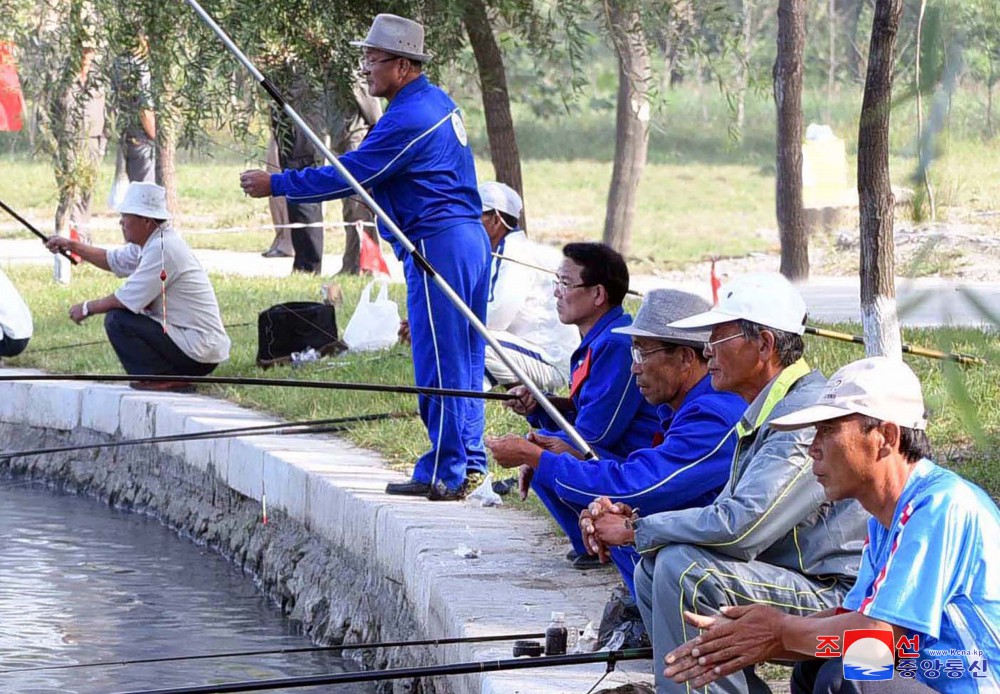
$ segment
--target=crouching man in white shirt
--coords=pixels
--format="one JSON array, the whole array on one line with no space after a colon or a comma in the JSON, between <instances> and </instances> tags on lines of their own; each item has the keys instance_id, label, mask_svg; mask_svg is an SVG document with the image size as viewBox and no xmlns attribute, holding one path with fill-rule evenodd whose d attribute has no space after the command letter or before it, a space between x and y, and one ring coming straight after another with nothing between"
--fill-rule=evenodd
<instances>
[{"instance_id":1,"label":"crouching man in white shirt","mask_svg":"<svg viewBox=\"0 0 1000 694\"><path fill-rule=\"evenodd\" d=\"M93 314L105 314L105 329L112 346L127 373L131 375L172 375L195 376L207 375L229 356L230 341L223 326L217 300L208 277L190 248L171 226L163 188L153 183L134 182L129 187L119 209L125 246L107 250L56 236L51 237L47 244L50 251L67 250L96 266L126 279L125 283L109 296L76 304L70 308L69 317L78 324ZM147 390L192 390L186 383L136 380L131 387Z\"/></svg>"},{"instance_id":2,"label":"crouching man in white shirt","mask_svg":"<svg viewBox=\"0 0 1000 694\"><path fill-rule=\"evenodd\" d=\"M26 348L32 335L33 326L30 310L15 287L4 272L0 269L0 358L17 356Z\"/></svg>"},{"instance_id":3,"label":"crouching man in white shirt","mask_svg":"<svg viewBox=\"0 0 1000 694\"><path fill-rule=\"evenodd\" d=\"M560 323L554 295L554 275L513 261L522 261L535 266L557 268L562 259L559 251L528 240L525 232L518 228L522 207L522 200L516 191L501 182L485 182L479 188L483 206L482 220L490 239L494 257L492 261L487 312L487 326L509 357L544 391L554 392L568 385L570 356L581 341L577 327ZM486 347L484 388L519 385L519 381L491 346Z\"/></svg>"}]
</instances>

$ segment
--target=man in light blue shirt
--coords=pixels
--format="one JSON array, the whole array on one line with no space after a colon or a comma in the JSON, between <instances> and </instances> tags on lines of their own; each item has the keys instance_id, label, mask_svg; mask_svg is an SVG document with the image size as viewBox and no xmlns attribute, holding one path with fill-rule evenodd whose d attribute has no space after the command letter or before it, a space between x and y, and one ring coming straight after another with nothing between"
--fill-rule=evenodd
<instances>
[{"instance_id":1,"label":"man in light blue shirt","mask_svg":"<svg viewBox=\"0 0 1000 694\"><path fill-rule=\"evenodd\" d=\"M794 616L764 605L724 608L719 617L686 615L689 623L706 631L666 655L666 676L697 688L751 664L768 660L800 660L791 679L794 694L845 694L870 691L897 694L934 691L964 694L1000 692L1000 564L1000 510L981 489L931 462L920 382L903 362L877 356L849 364L833 375L815 404L772 421L774 428L793 429L816 426L816 435L809 452L814 461L813 472L829 499L857 499L872 516L857 582L838 608L807 617ZM851 650L845 648L842 659L817 660L821 641L858 629L889 630L894 648L885 655L885 662L854 670ZM890 678L879 681L858 680L878 676ZM893 672L893 655L900 658Z\"/></svg>"}]
</instances>

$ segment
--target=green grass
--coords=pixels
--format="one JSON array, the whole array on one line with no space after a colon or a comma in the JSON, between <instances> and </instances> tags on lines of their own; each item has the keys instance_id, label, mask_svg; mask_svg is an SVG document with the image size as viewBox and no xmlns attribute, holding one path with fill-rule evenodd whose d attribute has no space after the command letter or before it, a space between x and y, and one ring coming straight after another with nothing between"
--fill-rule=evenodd
<instances>
[{"instance_id":1,"label":"green grass","mask_svg":"<svg viewBox=\"0 0 1000 694\"><path fill-rule=\"evenodd\" d=\"M976 353L992 361L989 367L950 368L937 361L921 358L907 358L924 383L926 399L933 414L929 433L942 460L988 490L995 497L1000 497L1000 409L995 405L1000 395L1000 382L996 365L1000 360L1000 334L966 330L905 330L904 341L933 348ZM121 369L105 338L99 317L78 326L67 319L67 308L74 302L106 295L120 283L116 279L91 267L76 269L71 287L53 284L47 268L16 266L6 270L33 310L36 334L24 355L6 361L11 366L36 367L63 373L121 373ZM204 387L201 392L294 420L385 412L415 412L415 397L380 393L232 386ZM270 279L212 276L226 325L255 321L259 311L281 301L316 298L319 287L316 278L297 276ZM270 377L401 384L413 384L412 368L407 349L399 346L383 353L339 356L298 369L280 366L265 373ZM357 424L346 436L354 443L380 451L394 467L407 467L424 451L428 441L418 418ZM215 375L262 376L255 364L256 327L241 327L230 330L234 345L231 359L216 370ZM828 375L845 363L863 356L858 346L821 338L807 337L807 358ZM487 402L487 433L496 434L527 431L524 420L509 413L497 402ZM363 279L342 280L345 304L337 313L342 330L363 288ZM43 349L100 340L100 344L52 351ZM404 287L391 286L392 297L404 307ZM827 326L847 332L857 332L857 325ZM503 471L496 471L501 478L509 475Z\"/></svg>"},{"instance_id":2,"label":"green grass","mask_svg":"<svg viewBox=\"0 0 1000 694\"><path fill-rule=\"evenodd\" d=\"M768 93L750 94L743 140L738 142L727 136L732 117L722 97L712 88L668 92L653 120L647 166L640 187L630 260L635 273L677 268L711 256L738 256L753 252L778 250L774 233L758 233L776 228L774 213L774 106ZM601 238L614 148L614 111L600 109L544 120L529 116L525 108L514 106L524 177L529 233L550 244ZM244 198L236 184L239 171L257 164L257 148L233 142L229 136L217 132L213 156L182 153L178 169L180 217L194 247L260 252L271 243L268 208L266 202ZM1000 218L978 214L1000 209L1000 139L982 140L976 124L981 117L981 94L966 91L955 97L950 135L941 139L941 154L932 167L939 209L946 218L953 210L986 225L1000 226ZM0 157L5 174L0 181L0 198L27 217L51 219L58 199L48 158L10 154ZM893 111L890 164L894 183L911 188L915 161L913 103L904 103ZM854 174L860 90L842 90L830 118L836 133L847 141L848 170ZM99 175L93 208L109 224L116 219L105 205L113 171L110 155ZM826 95L808 92L804 102L805 122L822 122ZM481 114L470 108L469 128L475 152L487 152ZM334 230L328 233L328 253L342 250L342 235ZM116 228L97 232L97 242L116 243L119 237ZM493 177L492 165L482 157L477 162L481 181ZM327 219L340 220L340 204L327 204ZM30 238L24 231L0 231L0 237ZM252 231L226 232L228 227L249 227Z\"/></svg>"}]
</instances>

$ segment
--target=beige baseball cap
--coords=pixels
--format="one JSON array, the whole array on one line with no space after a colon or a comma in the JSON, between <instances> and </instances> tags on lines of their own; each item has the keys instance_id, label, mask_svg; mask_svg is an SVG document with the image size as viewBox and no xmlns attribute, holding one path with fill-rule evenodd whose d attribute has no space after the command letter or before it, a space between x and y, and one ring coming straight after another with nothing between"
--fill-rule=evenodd
<instances>
[{"instance_id":1,"label":"beige baseball cap","mask_svg":"<svg viewBox=\"0 0 1000 694\"><path fill-rule=\"evenodd\" d=\"M927 423L921 385L913 371L903 361L880 356L859 360L846 365L832 375L816 403L771 421L771 426L780 430L798 429L855 413L894 423L902 427L923 430Z\"/></svg>"}]
</instances>

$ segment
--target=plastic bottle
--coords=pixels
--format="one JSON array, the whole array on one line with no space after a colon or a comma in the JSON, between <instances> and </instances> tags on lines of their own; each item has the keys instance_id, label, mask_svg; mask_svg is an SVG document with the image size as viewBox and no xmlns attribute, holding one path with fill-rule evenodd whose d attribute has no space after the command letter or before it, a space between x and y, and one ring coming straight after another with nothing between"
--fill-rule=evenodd
<instances>
[{"instance_id":1,"label":"plastic bottle","mask_svg":"<svg viewBox=\"0 0 1000 694\"><path fill-rule=\"evenodd\" d=\"M562 655L566 653L567 647L567 632L565 621L564 613L555 611L551 613L551 622L545 630L545 653L547 656L554 655Z\"/></svg>"}]
</instances>

